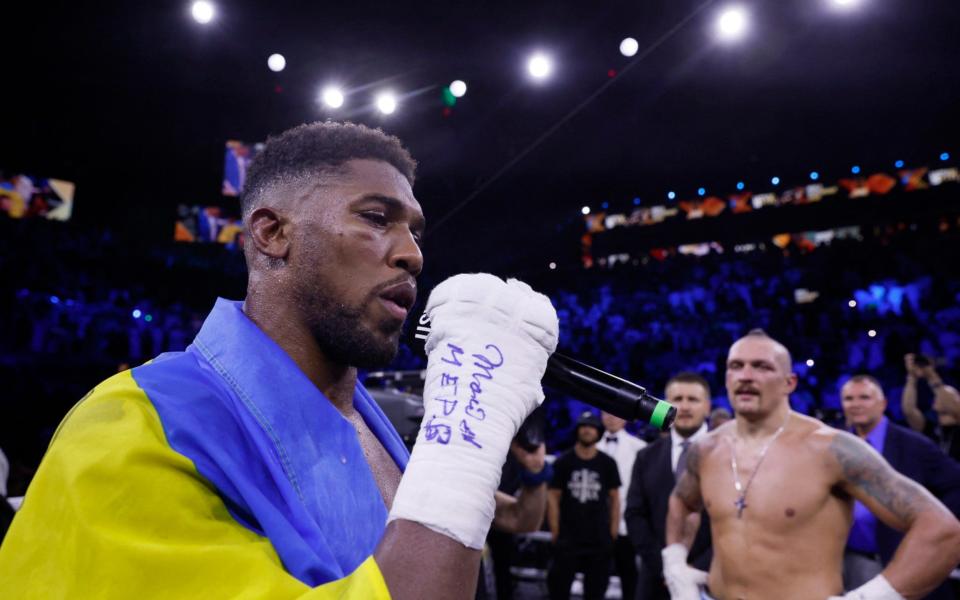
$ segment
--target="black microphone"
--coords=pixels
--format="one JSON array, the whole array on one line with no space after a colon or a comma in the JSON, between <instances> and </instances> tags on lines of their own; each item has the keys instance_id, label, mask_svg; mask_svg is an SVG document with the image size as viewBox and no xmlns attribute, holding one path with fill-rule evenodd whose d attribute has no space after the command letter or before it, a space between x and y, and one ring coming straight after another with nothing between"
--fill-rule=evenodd
<instances>
[{"instance_id":1,"label":"black microphone","mask_svg":"<svg viewBox=\"0 0 960 600\"><path fill-rule=\"evenodd\" d=\"M676 409L670 404L651 395L641 386L555 352L549 358L542 384L567 394L604 411L629 421L642 420L661 430L666 430L672 425L676 415ZM425 313L420 316L414 335L414 346L423 353L426 339L431 330L429 316Z\"/></svg>"}]
</instances>

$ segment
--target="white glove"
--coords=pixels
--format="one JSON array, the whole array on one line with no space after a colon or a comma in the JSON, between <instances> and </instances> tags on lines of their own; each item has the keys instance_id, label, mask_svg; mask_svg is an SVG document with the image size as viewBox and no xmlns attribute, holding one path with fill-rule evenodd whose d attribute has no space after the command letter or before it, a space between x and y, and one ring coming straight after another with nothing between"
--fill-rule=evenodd
<instances>
[{"instance_id":1,"label":"white glove","mask_svg":"<svg viewBox=\"0 0 960 600\"><path fill-rule=\"evenodd\" d=\"M879 574L863 585L855 589L848 592L842 596L832 596L827 600L905 600L905 598L896 591L882 574Z\"/></svg>"},{"instance_id":2,"label":"white glove","mask_svg":"<svg viewBox=\"0 0 960 600\"><path fill-rule=\"evenodd\" d=\"M706 585L708 574L692 567L687 564L688 549L682 544L674 543L664 548L661 552L664 578L672 600L701 600L700 586Z\"/></svg>"},{"instance_id":3,"label":"white glove","mask_svg":"<svg viewBox=\"0 0 960 600\"><path fill-rule=\"evenodd\" d=\"M544 399L541 384L548 359L557 346L558 319L549 299L518 280L504 281L490 274L468 274L451 277L433 289L425 311L432 324L426 343L428 362L424 393L424 417L412 455L395 497L388 520L403 519L418 522L439 533L452 537L470 548L481 549L494 515L496 490L511 441L525 419Z\"/></svg>"}]
</instances>

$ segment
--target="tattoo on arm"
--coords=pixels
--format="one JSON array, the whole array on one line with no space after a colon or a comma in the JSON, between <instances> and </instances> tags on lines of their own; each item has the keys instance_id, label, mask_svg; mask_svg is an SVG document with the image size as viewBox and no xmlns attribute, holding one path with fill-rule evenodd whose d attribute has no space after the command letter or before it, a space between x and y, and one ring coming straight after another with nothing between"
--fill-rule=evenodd
<instances>
[{"instance_id":1,"label":"tattoo on arm","mask_svg":"<svg viewBox=\"0 0 960 600\"><path fill-rule=\"evenodd\" d=\"M846 433L838 433L833 440L829 449L840 465L844 484L852 493L872 510L876 507L882 508L893 517L896 526L901 529L907 528L921 511L928 507L930 501L918 485L900 475L890 467L882 457L865 443Z\"/></svg>"},{"instance_id":2,"label":"tattoo on arm","mask_svg":"<svg viewBox=\"0 0 960 600\"><path fill-rule=\"evenodd\" d=\"M678 480L672 493L676 496L693 512L699 512L702 508L702 498L700 488L699 468L700 466L700 449L697 443L690 446L686 456L686 468Z\"/></svg>"}]
</instances>

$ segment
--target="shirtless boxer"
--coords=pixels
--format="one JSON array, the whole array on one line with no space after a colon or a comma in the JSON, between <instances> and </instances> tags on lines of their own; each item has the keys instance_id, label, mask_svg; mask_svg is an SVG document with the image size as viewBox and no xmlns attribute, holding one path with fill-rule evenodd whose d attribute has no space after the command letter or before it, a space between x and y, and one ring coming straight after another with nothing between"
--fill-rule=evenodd
<instances>
[{"instance_id":1,"label":"shirtless boxer","mask_svg":"<svg viewBox=\"0 0 960 600\"><path fill-rule=\"evenodd\" d=\"M787 349L760 330L754 330L731 346L727 359L726 385L736 418L697 442L690 450L686 470L671 496L663 555L664 576L674 600L700 599L699 584L706 584L709 595L720 600L818 600L838 597L843 593L841 570L844 545L851 525L853 498L862 502L883 522L906 533L894 558L879 576L842 598L873 600L920 598L947 577L960 558L960 524L942 504L920 486L895 472L872 448L854 436L792 411L787 400L798 382ZM696 513L704 507L710 515L714 554L709 575L686 565L688 516Z\"/></svg>"}]
</instances>

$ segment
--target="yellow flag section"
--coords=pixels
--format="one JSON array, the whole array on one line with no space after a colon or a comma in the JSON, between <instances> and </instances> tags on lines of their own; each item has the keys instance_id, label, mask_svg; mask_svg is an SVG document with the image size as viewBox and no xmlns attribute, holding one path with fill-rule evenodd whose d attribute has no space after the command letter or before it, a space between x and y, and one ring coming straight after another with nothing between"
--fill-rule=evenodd
<instances>
[{"instance_id":1,"label":"yellow flag section","mask_svg":"<svg viewBox=\"0 0 960 600\"><path fill-rule=\"evenodd\" d=\"M127 370L102 383L75 407L60 426L0 550L0 596L12 598L317 598L372 599L389 597L382 575L371 556L348 576L312 589L286 572L271 542L235 521L211 484L198 474L192 462L169 447L155 409Z\"/></svg>"}]
</instances>

